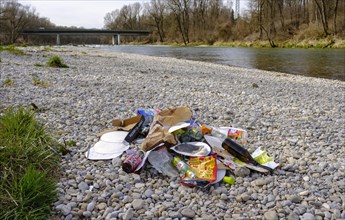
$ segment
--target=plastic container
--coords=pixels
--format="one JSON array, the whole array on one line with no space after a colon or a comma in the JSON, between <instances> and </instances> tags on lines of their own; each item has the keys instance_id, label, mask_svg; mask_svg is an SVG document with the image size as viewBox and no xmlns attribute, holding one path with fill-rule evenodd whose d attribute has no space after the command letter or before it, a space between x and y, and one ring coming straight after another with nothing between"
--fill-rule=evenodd
<instances>
[{"instance_id":1,"label":"plastic container","mask_svg":"<svg viewBox=\"0 0 345 220\"><path fill-rule=\"evenodd\" d=\"M179 172L189 178L197 178L197 176L190 166L186 163L180 158L178 157L174 157L173 162L174 166L179 170Z\"/></svg>"},{"instance_id":2,"label":"plastic container","mask_svg":"<svg viewBox=\"0 0 345 220\"><path fill-rule=\"evenodd\" d=\"M173 165L172 163L173 159L174 158L170 155L165 147L161 148L160 148L157 150L150 152L149 157L148 155L148 160L153 167L158 170L158 172L162 173L165 175L172 177L177 177L179 174L177 170Z\"/></svg>"},{"instance_id":3,"label":"plastic container","mask_svg":"<svg viewBox=\"0 0 345 220\"><path fill-rule=\"evenodd\" d=\"M218 137L223 139L228 138L232 139L242 144L244 144L246 143L247 135L247 131L243 129L230 127L223 127L217 128L209 126L203 125L202 124L201 129L203 134L209 134L213 136Z\"/></svg>"},{"instance_id":4,"label":"plastic container","mask_svg":"<svg viewBox=\"0 0 345 220\"><path fill-rule=\"evenodd\" d=\"M199 125L195 124L194 124L184 128L185 132L182 136L183 142L186 142L188 139L188 142L192 141L186 137L194 138L192 139L196 140L201 140L203 138L203 134L201 129Z\"/></svg>"}]
</instances>

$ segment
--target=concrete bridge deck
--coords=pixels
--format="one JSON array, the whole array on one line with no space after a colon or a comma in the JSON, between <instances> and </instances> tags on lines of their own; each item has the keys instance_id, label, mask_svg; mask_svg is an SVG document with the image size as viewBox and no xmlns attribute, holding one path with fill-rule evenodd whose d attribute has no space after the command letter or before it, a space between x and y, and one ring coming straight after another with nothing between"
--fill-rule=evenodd
<instances>
[{"instance_id":1,"label":"concrete bridge deck","mask_svg":"<svg viewBox=\"0 0 345 220\"><path fill-rule=\"evenodd\" d=\"M111 30L89 29L77 29L73 30L57 29L38 29L36 30L23 30L22 29L21 34L26 35L56 35L56 41L57 45L60 45L60 35L111 35L112 37L112 43L115 44L120 44L120 37L121 35L128 36L146 36L150 34L152 32L145 30Z\"/></svg>"}]
</instances>

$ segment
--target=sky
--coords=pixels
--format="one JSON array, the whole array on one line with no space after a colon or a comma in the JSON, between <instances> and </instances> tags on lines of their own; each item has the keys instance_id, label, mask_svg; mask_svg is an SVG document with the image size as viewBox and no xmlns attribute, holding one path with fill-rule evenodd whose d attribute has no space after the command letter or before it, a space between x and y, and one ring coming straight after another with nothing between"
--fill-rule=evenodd
<instances>
[{"instance_id":1,"label":"sky","mask_svg":"<svg viewBox=\"0 0 345 220\"><path fill-rule=\"evenodd\" d=\"M36 9L36 13L38 13L40 17L45 17L49 19L53 24L60 26L72 26L88 28L96 28L101 29L104 25L104 18L107 13L113 11L117 9L121 9L125 5L132 4L136 2L147 2L150 0L19 0L17 1L23 5L28 5ZM246 1L245 0L241 0L241 8Z\"/></svg>"},{"instance_id":2,"label":"sky","mask_svg":"<svg viewBox=\"0 0 345 220\"><path fill-rule=\"evenodd\" d=\"M101 29L104 25L104 18L107 13L113 11L117 9L121 9L125 5L132 4L136 2L146 2L143 0L87 0L19 0L17 1L23 5L29 5L33 8L35 8L40 17L44 17L48 18L51 22L59 26L72 26L88 28L97 28Z\"/></svg>"}]
</instances>

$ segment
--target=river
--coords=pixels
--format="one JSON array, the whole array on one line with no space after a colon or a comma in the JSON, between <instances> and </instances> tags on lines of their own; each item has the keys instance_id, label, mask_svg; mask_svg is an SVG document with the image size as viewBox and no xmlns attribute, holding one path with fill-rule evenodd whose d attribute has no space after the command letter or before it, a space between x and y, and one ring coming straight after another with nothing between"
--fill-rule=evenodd
<instances>
[{"instance_id":1,"label":"river","mask_svg":"<svg viewBox=\"0 0 345 220\"><path fill-rule=\"evenodd\" d=\"M307 76L312 77L317 77L345 81L345 49L313 49L281 48L251 48L229 47L181 47L159 46L143 46L122 45L118 46L111 46L101 47L102 50L130 53L141 54L153 56L172 57L181 59L194 60L247 68L266 70Z\"/></svg>"}]
</instances>

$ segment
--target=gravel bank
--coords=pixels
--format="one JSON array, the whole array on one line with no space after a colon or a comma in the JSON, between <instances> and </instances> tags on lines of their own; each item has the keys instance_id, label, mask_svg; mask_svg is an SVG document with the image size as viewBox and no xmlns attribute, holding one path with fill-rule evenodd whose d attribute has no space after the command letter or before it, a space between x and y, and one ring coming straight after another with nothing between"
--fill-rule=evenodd
<instances>
[{"instance_id":1,"label":"gravel bank","mask_svg":"<svg viewBox=\"0 0 345 220\"><path fill-rule=\"evenodd\" d=\"M64 157L61 164L61 177L58 188L59 199L54 205L54 219L257 219L345 219L345 104L344 100L345 82L230 67L200 62L117 53L105 53L92 48L60 47L53 51L46 51L41 48L25 48L29 56L17 56L2 51L0 67L0 108L12 105L35 103L42 111L38 115L55 133L60 135L60 142L72 140L77 141L77 147ZM266 146L268 152L282 166L272 175L265 176L255 172L244 176L237 176L235 185L216 184L208 190L192 189L179 185L178 179L170 179L159 174L147 164L139 175L124 173L120 167L121 159L105 161L88 161L82 152L99 140L95 133L111 126L111 119L131 117L138 108L153 107L164 108L169 106L187 106L192 109L196 118L210 125L240 127L246 129L249 135L248 147L250 151L260 146ZM65 69L38 67L35 63L44 64L51 55L59 55L70 68ZM32 85L35 77L47 83L46 87ZM15 81L13 86L2 85L7 78Z\"/></svg>"}]
</instances>

